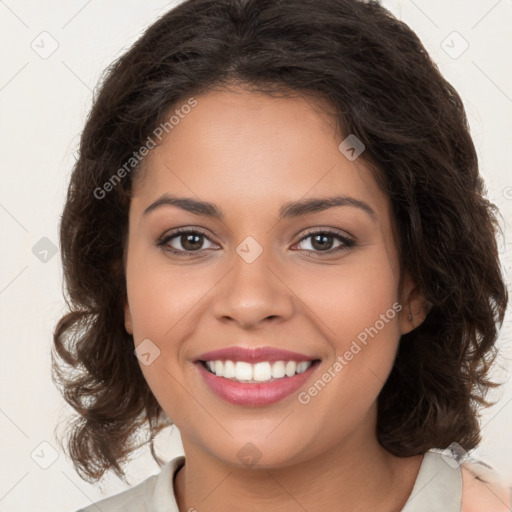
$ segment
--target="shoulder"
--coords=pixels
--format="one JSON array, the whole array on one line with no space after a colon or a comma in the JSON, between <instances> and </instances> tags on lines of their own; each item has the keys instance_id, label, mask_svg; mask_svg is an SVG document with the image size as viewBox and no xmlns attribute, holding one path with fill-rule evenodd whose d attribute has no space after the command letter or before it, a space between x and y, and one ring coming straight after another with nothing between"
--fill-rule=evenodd
<instances>
[{"instance_id":1,"label":"shoulder","mask_svg":"<svg viewBox=\"0 0 512 512\"><path fill-rule=\"evenodd\" d=\"M138 512L145 509L146 497L155 487L157 476L153 475L148 478L137 485L133 487L95 503L76 512L96 512L100 510L103 512Z\"/></svg>"},{"instance_id":2,"label":"shoulder","mask_svg":"<svg viewBox=\"0 0 512 512\"><path fill-rule=\"evenodd\" d=\"M78 512L116 512L140 512L143 510L166 510L170 512L179 512L176 503L172 483L174 472L183 465L185 460L184 456L180 455L169 461L160 468L160 472L152 475L133 487L77 511Z\"/></svg>"},{"instance_id":3,"label":"shoulder","mask_svg":"<svg viewBox=\"0 0 512 512\"><path fill-rule=\"evenodd\" d=\"M496 474L486 464L472 462L472 463L467 462L461 466L463 491L462 496L462 507L461 512L509 512L511 509L511 490L506 488L499 480Z\"/></svg>"}]
</instances>

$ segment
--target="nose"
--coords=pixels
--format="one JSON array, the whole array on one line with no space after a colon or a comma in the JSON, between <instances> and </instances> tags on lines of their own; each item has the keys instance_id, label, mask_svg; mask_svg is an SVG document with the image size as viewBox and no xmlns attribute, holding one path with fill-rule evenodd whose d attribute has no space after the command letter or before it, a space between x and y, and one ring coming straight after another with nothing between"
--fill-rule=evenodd
<instances>
[{"instance_id":1,"label":"nose","mask_svg":"<svg viewBox=\"0 0 512 512\"><path fill-rule=\"evenodd\" d=\"M222 281L222 285L217 292L213 308L215 317L220 321L226 323L234 323L245 329L255 329L271 321L277 323L290 318L294 312L293 293L286 284L285 277L275 265L270 265L264 251L255 261L249 263L239 256L235 255L233 267Z\"/></svg>"}]
</instances>

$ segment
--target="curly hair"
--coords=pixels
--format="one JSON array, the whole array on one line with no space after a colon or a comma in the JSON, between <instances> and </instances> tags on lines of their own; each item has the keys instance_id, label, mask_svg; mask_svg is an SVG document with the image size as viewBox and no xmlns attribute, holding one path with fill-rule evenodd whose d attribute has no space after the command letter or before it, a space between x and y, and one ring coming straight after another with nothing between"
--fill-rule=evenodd
<instances>
[{"instance_id":1,"label":"curly hair","mask_svg":"<svg viewBox=\"0 0 512 512\"><path fill-rule=\"evenodd\" d=\"M79 157L73 169L60 226L60 240L68 310L55 327L52 355L52 377L67 403L77 412L68 426L67 450L81 478L92 482L111 469L124 480L122 465L134 449L150 443L151 453L160 466L153 444L155 434L172 424L150 390L134 353L133 339L124 328L125 287L124 256L132 182L141 164L113 183L114 172L129 161L151 133L187 98L234 83L270 94L311 95L326 100L344 133L356 135L367 147L362 157L391 201L397 229L401 270L410 272L431 308L423 324L401 338L394 367L378 398L377 438L383 447L397 456L410 456L457 442L467 451L480 443L479 408L490 405L485 399L489 387L498 386L488 376L497 353L495 344L509 300L499 261L497 208L487 198L461 97L440 73L414 32L375 1L351 0L187 0L166 13L147 29L140 39L105 71L81 136ZM149 427L149 435L141 439L137 437L143 427Z\"/></svg>"}]
</instances>

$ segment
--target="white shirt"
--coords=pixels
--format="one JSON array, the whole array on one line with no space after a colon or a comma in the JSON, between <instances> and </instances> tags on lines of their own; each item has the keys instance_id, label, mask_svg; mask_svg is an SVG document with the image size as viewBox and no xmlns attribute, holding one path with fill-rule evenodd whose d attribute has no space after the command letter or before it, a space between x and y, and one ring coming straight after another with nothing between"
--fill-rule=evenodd
<instances>
[{"instance_id":1,"label":"white shirt","mask_svg":"<svg viewBox=\"0 0 512 512\"><path fill-rule=\"evenodd\" d=\"M452 512L460 512L462 500L462 469L455 459L438 452L429 451L425 454L411 494L401 512L429 512L433 511ZM173 488L174 476L184 464L186 458L182 455L173 459L165 464L158 475L151 476L139 484L118 494L100 501L76 512L180 512L177 505Z\"/></svg>"}]
</instances>

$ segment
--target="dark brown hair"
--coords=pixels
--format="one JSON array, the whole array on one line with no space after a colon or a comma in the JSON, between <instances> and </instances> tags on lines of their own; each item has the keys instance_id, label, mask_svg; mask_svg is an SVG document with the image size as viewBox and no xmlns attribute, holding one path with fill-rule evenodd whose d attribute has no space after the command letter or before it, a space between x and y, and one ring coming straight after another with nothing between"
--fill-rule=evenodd
<instances>
[{"instance_id":1,"label":"dark brown hair","mask_svg":"<svg viewBox=\"0 0 512 512\"><path fill-rule=\"evenodd\" d=\"M462 101L452 86L443 78L416 35L375 1L339 0L187 0L158 19L131 48L107 69L81 137L79 158L73 170L60 228L60 241L69 312L57 323L52 358L54 381L77 414L69 428L68 451L77 470L85 480L95 481L111 468L123 479L122 465L134 449L149 442L154 459L162 463L154 452L153 437L170 423L146 383L134 352L133 338L125 332L123 316L126 293L123 259L132 181L138 166L114 183L111 177L132 157L159 124L166 121L172 109L210 89L238 82L257 91L316 96L327 100L345 135L354 134L367 146L361 158L370 165L380 186L391 198L397 228L402 272L409 271L432 306L424 323L402 338L392 372L379 397L377 435L381 444L394 455L409 456L458 442L467 451L480 443L478 405L489 405L484 396L491 385L488 372L496 354L495 344L508 299L499 261L496 237L499 227L496 207L487 200ZM148 438L136 439L143 427L149 427Z\"/></svg>"}]
</instances>

